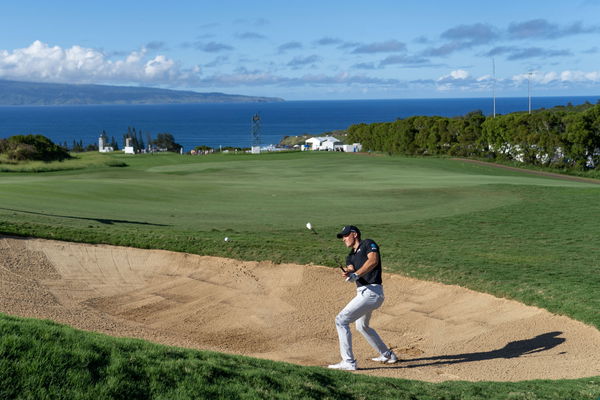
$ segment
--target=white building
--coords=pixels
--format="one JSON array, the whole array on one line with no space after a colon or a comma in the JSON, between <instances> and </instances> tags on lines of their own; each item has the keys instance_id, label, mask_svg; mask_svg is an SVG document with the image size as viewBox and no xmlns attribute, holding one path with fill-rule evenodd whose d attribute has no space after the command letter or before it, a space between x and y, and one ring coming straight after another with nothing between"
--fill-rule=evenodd
<instances>
[{"instance_id":1,"label":"white building","mask_svg":"<svg viewBox=\"0 0 600 400\"><path fill-rule=\"evenodd\" d=\"M321 150L330 151L341 150L343 143L335 137L329 136L324 136L320 137L313 137L304 141L307 146L307 150Z\"/></svg>"},{"instance_id":2,"label":"white building","mask_svg":"<svg viewBox=\"0 0 600 400\"><path fill-rule=\"evenodd\" d=\"M319 147L321 142L320 138L316 137L313 137L306 140L305 141L305 147L301 148L304 150L318 150Z\"/></svg>"},{"instance_id":3,"label":"white building","mask_svg":"<svg viewBox=\"0 0 600 400\"><path fill-rule=\"evenodd\" d=\"M106 137L103 135L102 134L99 138L98 143L98 148L99 152L110 152L114 151L113 147L109 146L106 146Z\"/></svg>"},{"instance_id":4,"label":"white building","mask_svg":"<svg viewBox=\"0 0 600 400\"><path fill-rule=\"evenodd\" d=\"M127 154L135 154L134 148L131 143L131 138L129 137L127 137L125 141L124 153Z\"/></svg>"},{"instance_id":5,"label":"white building","mask_svg":"<svg viewBox=\"0 0 600 400\"><path fill-rule=\"evenodd\" d=\"M358 152L362 151L362 145L359 143L354 143L350 145L346 145L342 142L336 138L331 136L324 136L322 137L313 137L306 140L304 145L301 150L328 151Z\"/></svg>"},{"instance_id":6,"label":"white building","mask_svg":"<svg viewBox=\"0 0 600 400\"><path fill-rule=\"evenodd\" d=\"M340 150L343 145L343 142L334 137L330 137L328 136L323 138L325 139L321 144L321 150L331 151Z\"/></svg>"},{"instance_id":7,"label":"white building","mask_svg":"<svg viewBox=\"0 0 600 400\"><path fill-rule=\"evenodd\" d=\"M344 145L342 146L342 150L345 152L358 152L362 151L362 145L359 143L354 143L350 145Z\"/></svg>"}]
</instances>

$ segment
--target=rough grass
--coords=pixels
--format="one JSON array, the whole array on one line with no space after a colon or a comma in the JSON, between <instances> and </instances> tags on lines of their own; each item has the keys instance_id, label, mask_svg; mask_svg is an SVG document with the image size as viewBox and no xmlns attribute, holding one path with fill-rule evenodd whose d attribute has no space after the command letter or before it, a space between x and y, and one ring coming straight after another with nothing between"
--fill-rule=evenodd
<instances>
[{"instance_id":1,"label":"rough grass","mask_svg":"<svg viewBox=\"0 0 600 400\"><path fill-rule=\"evenodd\" d=\"M73 158L60 161L47 162L41 161L11 161L0 155L0 172L19 172L30 173L49 172L75 170L98 167L122 167L128 165L123 161L116 160L108 155L95 152L87 153L70 153Z\"/></svg>"},{"instance_id":2,"label":"rough grass","mask_svg":"<svg viewBox=\"0 0 600 400\"><path fill-rule=\"evenodd\" d=\"M98 334L78 331L55 323L10 317L0 314L0 398L7 399L167 399L172 400L195 399L396 399L588 399L595 400L600 390L600 378L556 381L532 381L513 383L482 382L478 383L452 382L437 384L395 379L376 378L315 367L302 367L290 364L210 352L189 350L158 345L138 340L113 338Z\"/></svg>"}]
</instances>

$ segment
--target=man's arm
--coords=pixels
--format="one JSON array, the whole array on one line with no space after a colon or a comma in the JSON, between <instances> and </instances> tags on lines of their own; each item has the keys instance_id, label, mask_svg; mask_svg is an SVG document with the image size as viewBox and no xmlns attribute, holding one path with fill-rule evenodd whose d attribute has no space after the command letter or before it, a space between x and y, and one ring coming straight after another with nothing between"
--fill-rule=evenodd
<instances>
[{"instance_id":1,"label":"man's arm","mask_svg":"<svg viewBox=\"0 0 600 400\"><path fill-rule=\"evenodd\" d=\"M376 252L371 252L367 254L367 259L363 265L361 265L363 266L354 272L359 276L363 276L365 274L366 274L375 268L379 261L379 254Z\"/></svg>"}]
</instances>

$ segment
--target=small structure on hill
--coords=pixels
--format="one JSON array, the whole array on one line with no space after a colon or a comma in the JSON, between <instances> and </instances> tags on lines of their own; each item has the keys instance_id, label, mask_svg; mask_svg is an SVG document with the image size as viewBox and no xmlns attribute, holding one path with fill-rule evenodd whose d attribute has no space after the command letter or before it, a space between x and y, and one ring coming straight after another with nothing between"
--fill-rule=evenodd
<instances>
[{"instance_id":1,"label":"small structure on hill","mask_svg":"<svg viewBox=\"0 0 600 400\"><path fill-rule=\"evenodd\" d=\"M302 150L317 150L320 145L321 141L318 137L312 137L310 138L305 140L305 146L302 147Z\"/></svg>"},{"instance_id":2,"label":"small structure on hill","mask_svg":"<svg viewBox=\"0 0 600 400\"><path fill-rule=\"evenodd\" d=\"M305 143L307 145L304 149L308 150L331 151L342 151L343 142L336 138L332 136L316 136L318 137L313 137L306 140Z\"/></svg>"},{"instance_id":3,"label":"small structure on hill","mask_svg":"<svg viewBox=\"0 0 600 400\"><path fill-rule=\"evenodd\" d=\"M98 140L98 151L104 153L109 152L113 152L114 150L112 146L107 146L107 143L108 139L105 134L104 131L100 136Z\"/></svg>"},{"instance_id":4,"label":"small structure on hill","mask_svg":"<svg viewBox=\"0 0 600 400\"><path fill-rule=\"evenodd\" d=\"M126 137L128 138L125 138L125 142L124 153L127 154L135 154L135 151L133 146L132 145L132 140L130 137Z\"/></svg>"},{"instance_id":5,"label":"small structure on hill","mask_svg":"<svg viewBox=\"0 0 600 400\"><path fill-rule=\"evenodd\" d=\"M342 151L347 152L358 152L362 151L362 147L361 143L354 143L352 144L344 144L342 147Z\"/></svg>"}]
</instances>

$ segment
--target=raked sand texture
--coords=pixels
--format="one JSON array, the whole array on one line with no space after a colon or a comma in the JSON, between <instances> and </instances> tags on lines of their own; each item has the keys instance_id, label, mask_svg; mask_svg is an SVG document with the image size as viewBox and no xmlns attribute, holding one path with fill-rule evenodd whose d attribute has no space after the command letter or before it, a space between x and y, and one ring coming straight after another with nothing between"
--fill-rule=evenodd
<instances>
[{"instance_id":1,"label":"raked sand texture","mask_svg":"<svg viewBox=\"0 0 600 400\"><path fill-rule=\"evenodd\" d=\"M0 311L13 315L49 319L78 328L118 336L135 337L169 345L212 350L320 367L340 360L334 322L335 315L355 295L354 285L344 282L338 270L319 266L248 262L155 250L145 250L102 245L90 245L35 239L0 237ZM448 380L497 381L575 378L600 375L600 331L584 324L534 307L453 286L416 280L384 273L385 303L373 316L371 324L403 360L395 365L381 365L368 360L376 355L353 327L355 354L358 360L359 373L436 382Z\"/></svg>"}]
</instances>

